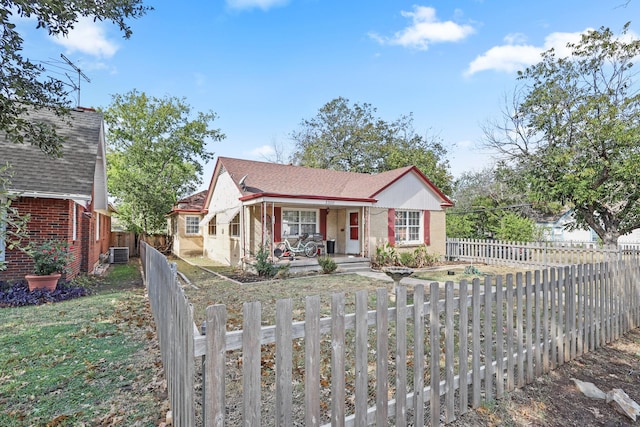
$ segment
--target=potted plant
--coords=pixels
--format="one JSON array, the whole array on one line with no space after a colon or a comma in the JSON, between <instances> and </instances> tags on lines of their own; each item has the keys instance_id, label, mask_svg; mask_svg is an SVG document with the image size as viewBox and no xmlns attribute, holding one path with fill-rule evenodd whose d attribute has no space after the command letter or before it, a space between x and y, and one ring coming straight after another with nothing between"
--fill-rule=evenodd
<instances>
[{"instance_id":1,"label":"potted plant","mask_svg":"<svg viewBox=\"0 0 640 427\"><path fill-rule=\"evenodd\" d=\"M28 252L33 260L34 266L34 274L24 276L29 286L29 290L40 289L45 289L51 291L55 290L57 283L63 272L66 272L68 265L74 258L72 253L73 247L68 244L68 242L60 240L49 240L42 243L30 246Z\"/></svg>"}]
</instances>

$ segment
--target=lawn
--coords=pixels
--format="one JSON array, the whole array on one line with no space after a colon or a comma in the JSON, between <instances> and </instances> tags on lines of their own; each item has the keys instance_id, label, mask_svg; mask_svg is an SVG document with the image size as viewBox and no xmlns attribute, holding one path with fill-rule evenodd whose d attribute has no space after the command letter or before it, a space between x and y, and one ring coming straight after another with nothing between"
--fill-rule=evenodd
<instances>
[{"instance_id":1,"label":"lawn","mask_svg":"<svg viewBox=\"0 0 640 427\"><path fill-rule=\"evenodd\" d=\"M83 284L92 288L93 295L59 303L15 308L0 308L0 399L1 425L6 427L43 425L52 426L103 425L157 426L162 413L165 390L155 340L155 331L137 264L113 265L106 276L97 281L85 279Z\"/></svg>"}]
</instances>

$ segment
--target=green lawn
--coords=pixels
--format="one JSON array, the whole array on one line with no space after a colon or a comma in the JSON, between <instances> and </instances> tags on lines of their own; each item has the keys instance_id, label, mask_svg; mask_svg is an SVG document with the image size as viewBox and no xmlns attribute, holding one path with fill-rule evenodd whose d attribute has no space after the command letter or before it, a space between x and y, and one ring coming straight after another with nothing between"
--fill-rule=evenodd
<instances>
[{"instance_id":1,"label":"green lawn","mask_svg":"<svg viewBox=\"0 0 640 427\"><path fill-rule=\"evenodd\" d=\"M96 425L157 426L162 413L163 390L158 351L155 347L155 331L136 264L112 266L107 277L92 286L95 295L54 304L16 308L0 308L0 417L0 426L63 426Z\"/></svg>"}]
</instances>

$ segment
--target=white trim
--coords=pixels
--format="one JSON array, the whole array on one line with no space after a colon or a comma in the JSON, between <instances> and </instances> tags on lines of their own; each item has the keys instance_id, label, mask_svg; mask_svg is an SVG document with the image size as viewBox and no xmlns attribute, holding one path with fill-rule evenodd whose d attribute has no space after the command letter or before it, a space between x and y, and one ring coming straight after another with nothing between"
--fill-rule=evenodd
<instances>
[{"instance_id":1,"label":"white trim","mask_svg":"<svg viewBox=\"0 0 640 427\"><path fill-rule=\"evenodd\" d=\"M185 215L185 227L184 232L185 236L192 236L199 235L200 233L200 226L199 215ZM188 220L191 218L195 218L199 220L196 224L198 227L198 231L194 232L189 232L189 225L193 226L195 224L189 224Z\"/></svg>"}]
</instances>

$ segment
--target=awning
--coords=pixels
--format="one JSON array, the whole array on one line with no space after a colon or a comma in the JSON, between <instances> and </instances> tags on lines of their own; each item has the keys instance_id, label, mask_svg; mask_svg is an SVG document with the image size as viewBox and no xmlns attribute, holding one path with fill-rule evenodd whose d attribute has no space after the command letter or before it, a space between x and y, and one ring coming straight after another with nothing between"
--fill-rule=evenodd
<instances>
[{"instance_id":1,"label":"awning","mask_svg":"<svg viewBox=\"0 0 640 427\"><path fill-rule=\"evenodd\" d=\"M236 206L223 210L210 212L200 221L199 226L206 226L214 216L217 216L217 224L229 224L232 220L238 213L240 210L240 206Z\"/></svg>"}]
</instances>

